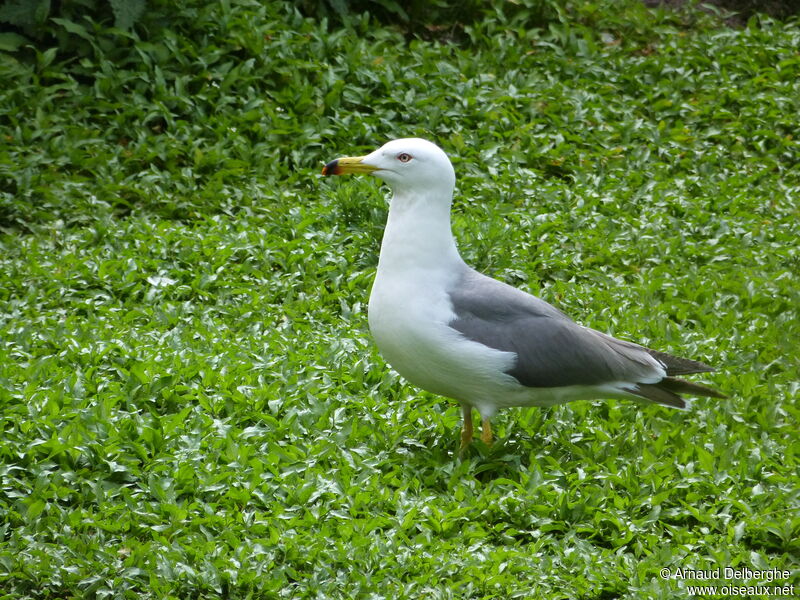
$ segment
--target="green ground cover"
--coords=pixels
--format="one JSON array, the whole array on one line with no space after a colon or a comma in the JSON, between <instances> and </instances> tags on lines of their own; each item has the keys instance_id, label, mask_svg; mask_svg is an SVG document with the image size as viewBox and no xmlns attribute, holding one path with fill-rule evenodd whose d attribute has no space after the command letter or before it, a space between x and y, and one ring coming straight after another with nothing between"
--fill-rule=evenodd
<instances>
[{"instance_id":1,"label":"green ground cover","mask_svg":"<svg viewBox=\"0 0 800 600\"><path fill-rule=\"evenodd\" d=\"M218 3L186 2L164 14L149 13L128 31L64 17L30 47L7 35L0 60L0 598L461 598L626 599L691 597L690 581L661 576L664 568L789 570L789 577L722 578L718 585L792 585L800 598L800 451L798 391L800 188L800 25L761 19L735 30L692 8L679 13L647 10L634 3L575 2L548 13L507 2L468 22L409 29L355 13L333 20L280 3L233 0ZM464 461L455 460L460 414L455 404L409 386L385 365L369 339L365 310L386 212L385 189L366 179L321 179L323 162L411 134L431 138L450 152L459 177L453 225L466 261L486 273L537 294L591 327L719 366L705 381L729 394L729 400L698 399L688 413L618 401L507 411L494 421L499 440L489 449L477 442Z\"/></svg>"}]
</instances>

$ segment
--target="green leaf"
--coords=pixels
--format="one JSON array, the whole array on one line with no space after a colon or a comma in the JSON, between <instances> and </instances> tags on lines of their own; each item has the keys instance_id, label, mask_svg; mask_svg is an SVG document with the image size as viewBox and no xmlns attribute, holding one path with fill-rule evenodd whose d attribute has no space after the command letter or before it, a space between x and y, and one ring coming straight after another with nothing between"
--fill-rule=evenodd
<instances>
[{"instance_id":1,"label":"green leaf","mask_svg":"<svg viewBox=\"0 0 800 600\"><path fill-rule=\"evenodd\" d=\"M43 20L41 13L44 9L45 15L50 4L50 0L6 0L0 7L0 21L21 27L35 25Z\"/></svg>"},{"instance_id":2,"label":"green leaf","mask_svg":"<svg viewBox=\"0 0 800 600\"><path fill-rule=\"evenodd\" d=\"M89 41L94 39L85 26L67 19L61 18L51 18L52 21L62 26L67 31Z\"/></svg>"},{"instance_id":3,"label":"green leaf","mask_svg":"<svg viewBox=\"0 0 800 600\"><path fill-rule=\"evenodd\" d=\"M131 29L136 24L146 8L146 0L109 0L115 17L115 27L126 31Z\"/></svg>"},{"instance_id":4,"label":"green leaf","mask_svg":"<svg viewBox=\"0 0 800 600\"><path fill-rule=\"evenodd\" d=\"M40 516L46 507L46 502L41 499L35 499L29 503L27 508L26 515L29 522L35 522Z\"/></svg>"},{"instance_id":5,"label":"green leaf","mask_svg":"<svg viewBox=\"0 0 800 600\"><path fill-rule=\"evenodd\" d=\"M30 44L30 40L23 36L12 32L4 32L0 34L0 50L10 52L14 52L24 45Z\"/></svg>"}]
</instances>

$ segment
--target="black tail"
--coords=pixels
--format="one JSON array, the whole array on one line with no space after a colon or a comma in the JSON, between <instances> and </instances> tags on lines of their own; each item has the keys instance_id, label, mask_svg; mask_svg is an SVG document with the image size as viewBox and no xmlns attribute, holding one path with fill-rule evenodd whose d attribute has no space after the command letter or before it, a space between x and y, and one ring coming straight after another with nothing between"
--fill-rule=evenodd
<instances>
[{"instance_id":1,"label":"black tail","mask_svg":"<svg viewBox=\"0 0 800 600\"><path fill-rule=\"evenodd\" d=\"M686 409L686 403L679 394L687 394L695 396L719 398L723 399L728 397L717 390L709 387L673 377L671 375L678 375L713 371L714 369L707 364L689 359L682 358L649 349L646 349L648 353L659 361L664 367L668 376L656 383L636 383L625 389L642 398L656 403L681 409Z\"/></svg>"},{"instance_id":2,"label":"black tail","mask_svg":"<svg viewBox=\"0 0 800 600\"><path fill-rule=\"evenodd\" d=\"M660 404L681 409L686 409L686 403L678 393L690 394L696 396L711 397L723 399L727 396L709 387L670 377L666 377L656 384L636 383L624 389L629 392L647 400Z\"/></svg>"},{"instance_id":3,"label":"black tail","mask_svg":"<svg viewBox=\"0 0 800 600\"><path fill-rule=\"evenodd\" d=\"M663 364L668 376L689 374L703 372L712 372L714 368L702 362L674 356L669 354L646 348L644 349L654 358Z\"/></svg>"}]
</instances>

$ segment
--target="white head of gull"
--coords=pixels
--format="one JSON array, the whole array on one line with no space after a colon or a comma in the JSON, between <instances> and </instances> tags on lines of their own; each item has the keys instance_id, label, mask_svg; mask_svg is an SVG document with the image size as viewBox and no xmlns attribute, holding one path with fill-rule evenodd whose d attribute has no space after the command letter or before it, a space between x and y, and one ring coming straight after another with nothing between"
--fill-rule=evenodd
<instances>
[{"instance_id":1,"label":"white head of gull","mask_svg":"<svg viewBox=\"0 0 800 600\"><path fill-rule=\"evenodd\" d=\"M687 407L680 394L725 398L723 394L711 388L679 379L674 376L713 370L704 363L659 352L580 326L547 302L475 271L462 261L451 232L450 211L456 175L448 157L436 144L417 138L393 140L366 156L335 159L324 167L323 175L370 174L385 181L393 192L376 275L369 302L369 325L379 350L392 367L412 383L431 392L455 399L461 404L464 421L461 437L462 450L473 440L472 409L476 409L482 417L482 441L490 445L492 438L490 419L500 408L519 406L548 406L580 399L623 398L642 400L677 408Z\"/></svg>"}]
</instances>

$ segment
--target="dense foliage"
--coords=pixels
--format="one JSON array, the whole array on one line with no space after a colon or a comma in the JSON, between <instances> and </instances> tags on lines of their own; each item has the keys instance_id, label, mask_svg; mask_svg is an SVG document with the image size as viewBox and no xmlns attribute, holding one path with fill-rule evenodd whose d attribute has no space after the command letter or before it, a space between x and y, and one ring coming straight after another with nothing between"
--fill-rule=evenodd
<instances>
[{"instance_id":1,"label":"dense foliage","mask_svg":"<svg viewBox=\"0 0 800 600\"><path fill-rule=\"evenodd\" d=\"M69 16L5 36L0 95L0 598L659 598L688 596L690 581L660 576L663 568L787 569L796 585L800 574L800 451L798 391L800 186L800 26L761 18L733 30L700 11L649 10L638 3L571 2L552 12L535 3L495 3L475 20L415 32L353 12L333 21L283 2L154 2L130 27L113 27L112 3L92 2L102 20ZM455 459L460 412L451 402L414 389L386 367L368 338L365 307L387 209L376 181L319 178L320 165L336 156L366 152L390 138L412 135L432 138L452 155L459 179L453 224L465 259L482 271L546 298L586 325L720 366L707 380L731 396L726 400L701 399L687 412L614 401L505 412L494 421L500 440L490 449L477 442L464 461ZM755 577L718 584L769 583Z\"/></svg>"}]
</instances>

